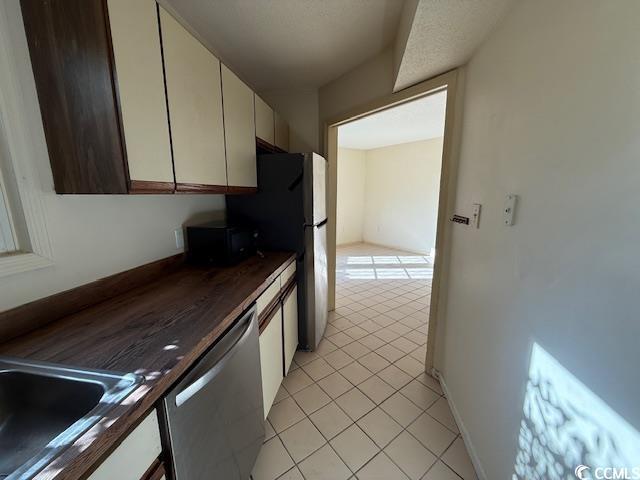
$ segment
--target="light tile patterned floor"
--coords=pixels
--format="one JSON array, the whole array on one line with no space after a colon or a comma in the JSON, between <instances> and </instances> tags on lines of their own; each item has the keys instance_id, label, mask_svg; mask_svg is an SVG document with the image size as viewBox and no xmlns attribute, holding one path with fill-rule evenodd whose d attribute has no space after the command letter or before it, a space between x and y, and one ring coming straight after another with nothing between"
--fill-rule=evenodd
<instances>
[{"instance_id":1,"label":"light tile patterned floor","mask_svg":"<svg viewBox=\"0 0 640 480\"><path fill-rule=\"evenodd\" d=\"M424 374L432 269L432 263L428 257L365 244L358 244L338 249L336 309L331 315L325 336L316 352L298 352L288 375L284 380L266 423L266 439L252 475L253 480L297 479L314 480L444 480L477 479L446 400L437 381Z\"/></svg>"}]
</instances>

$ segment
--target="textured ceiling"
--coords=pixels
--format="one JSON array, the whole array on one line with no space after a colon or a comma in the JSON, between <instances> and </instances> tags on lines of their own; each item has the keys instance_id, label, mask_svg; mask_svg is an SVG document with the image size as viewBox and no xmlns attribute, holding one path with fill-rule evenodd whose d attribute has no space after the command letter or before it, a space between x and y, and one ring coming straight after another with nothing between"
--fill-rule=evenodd
<instances>
[{"instance_id":1,"label":"textured ceiling","mask_svg":"<svg viewBox=\"0 0 640 480\"><path fill-rule=\"evenodd\" d=\"M338 143L340 147L366 150L380 147L429 139L443 136L444 132L445 107L446 103L446 92L442 92L427 97L397 106L338 127Z\"/></svg>"},{"instance_id":2,"label":"textured ceiling","mask_svg":"<svg viewBox=\"0 0 640 480\"><path fill-rule=\"evenodd\" d=\"M220 56L222 60L258 91L273 89L318 87L338 77L380 52L394 41L404 0L161 0L162 4L167 5L184 20L199 37Z\"/></svg>"},{"instance_id":3,"label":"textured ceiling","mask_svg":"<svg viewBox=\"0 0 640 480\"><path fill-rule=\"evenodd\" d=\"M466 63L477 48L504 15L514 0L420 0L417 6L408 38L399 38L398 41L406 42L401 60L395 59L399 64L394 89L396 91Z\"/></svg>"}]
</instances>

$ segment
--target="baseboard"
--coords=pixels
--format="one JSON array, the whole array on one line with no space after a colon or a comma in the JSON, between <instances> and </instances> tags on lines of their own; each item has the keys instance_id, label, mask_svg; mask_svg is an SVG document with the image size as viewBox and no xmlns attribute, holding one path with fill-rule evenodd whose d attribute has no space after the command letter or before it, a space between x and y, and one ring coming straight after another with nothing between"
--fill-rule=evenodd
<instances>
[{"instance_id":1,"label":"baseboard","mask_svg":"<svg viewBox=\"0 0 640 480\"><path fill-rule=\"evenodd\" d=\"M432 373L439 381L443 391L447 399L453 415L460 432L468 453L475 469L479 480L486 480L487 478L476 451L471 441L470 436L458 411L454 401L450 394L443 376L440 372L434 369Z\"/></svg>"},{"instance_id":2,"label":"baseboard","mask_svg":"<svg viewBox=\"0 0 640 480\"><path fill-rule=\"evenodd\" d=\"M352 246L364 243L363 239L358 241L349 242L343 243L338 243L337 242L336 247L345 247Z\"/></svg>"}]
</instances>

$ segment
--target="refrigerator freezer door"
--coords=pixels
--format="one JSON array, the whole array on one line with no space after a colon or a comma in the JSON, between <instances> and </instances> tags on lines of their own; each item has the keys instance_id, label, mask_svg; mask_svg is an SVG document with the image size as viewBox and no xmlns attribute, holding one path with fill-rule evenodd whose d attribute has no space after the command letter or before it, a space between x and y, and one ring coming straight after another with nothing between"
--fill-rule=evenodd
<instances>
[{"instance_id":1,"label":"refrigerator freezer door","mask_svg":"<svg viewBox=\"0 0 640 480\"><path fill-rule=\"evenodd\" d=\"M315 153L304 154L304 183L305 223L308 225L318 225L326 219L326 186L327 164L326 160L321 156Z\"/></svg>"},{"instance_id":2,"label":"refrigerator freezer door","mask_svg":"<svg viewBox=\"0 0 640 480\"><path fill-rule=\"evenodd\" d=\"M257 165L259 192L252 195L230 195L226 196L227 218L231 223L246 224L255 227L259 230L259 247L265 249L274 249L295 251L299 256L304 253L304 236L303 225L306 221L304 194L304 154L274 154L272 155L259 155Z\"/></svg>"},{"instance_id":3,"label":"refrigerator freezer door","mask_svg":"<svg viewBox=\"0 0 640 480\"><path fill-rule=\"evenodd\" d=\"M315 226L327 218L326 211L326 177L327 163L325 159L316 153L312 154L313 158L313 222Z\"/></svg>"},{"instance_id":4,"label":"refrigerator freezer door","mask_svg":"<svg viewBox=\"0 0 640 480\"><path fill-rule=\"evenodd\" d=\"M300 338L302 346L311 350L315 350L323 336L326 328L328 315L328 302L327 298L328 290L326 240L326 223L319 226L306 228L307 248L305 258L306 315L306 323L303 333L304 338Z\"/></svg>"}]
</instances>

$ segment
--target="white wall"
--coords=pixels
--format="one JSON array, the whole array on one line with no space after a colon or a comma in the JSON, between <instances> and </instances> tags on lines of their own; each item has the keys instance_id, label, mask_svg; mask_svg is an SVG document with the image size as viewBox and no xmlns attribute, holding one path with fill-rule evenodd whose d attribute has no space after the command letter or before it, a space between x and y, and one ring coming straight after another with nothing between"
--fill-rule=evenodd
<instances>
[{"instance_id":1,"label":"white wall","mask_svg":"<svg viewBox=\"0 0 640 480\"><path fill-rule=\"evenodd\" d=\"M337 166L338 170L337 183L337 220L336 241L337 245L341 245L363 241L363 232L365 213L365 190L366 170L365 161L366 151L353 149L339 148Z\"/></svg>"},{"instance_id":2,"label":"white wall","mask_svg":"<svg viewBox=\"0 0 640 480\"><path fill-rule=\"evenodd\" d=\"M34 150L41 152L37 158L17 160L34 162L37 178L30 179L39 186L49 236L53 251L55 266L0 278L0 311L177 253L173 231L188 221L197 221L224 216L224 196L200 195L172 195L160 196L132 195L58 195L54 194L52 177L26 43L23 32L21 42L17 34L13 45L7 47L16 55L22 77L21 85L24 90L25 114L31 127L28 134L35 145ZM13 25L22 26L22 21L17 4L12 4Z\"/></svg>"},{"instance_id":3,"label":"white wall","mask_svg":"<svg viewBox=\"0 0 640 480\"><path fill-rule=\"evenodd\" d=\"M469 213L472 202L484 204L479 230L457 225L453 227L451 266L446 316L436 360L488 479L508 479L514 473L521 421L530 422L523 410L533 343L541 347L597 397L607 404L636 434L640 427L640 410L638 293L640 289L640 48L640 2L633 0L606 2L596 0L526 0L518 3L469 63L467 70L456 210ZM581 390L564 401L578 408L566 423L543 413L549 423L538 436L557 436L560 445L576 445L575 437L599 434L606 445L607 433L616 440L610 459L623 448L639 448L640 438L622 439L623 432L606 421L605 409ZM506 193L520 195L514 227L504 227L500 219ZM562 478L573 478L573 469L580 459L567 465ZM547 369L546 375L569 377L562 368ZM555 478L551 473L527 478ZM534 383L529 383L529 395L537 391ZM571 458L564 448L559 458ZM581 415L588 426L574 420ZM561 395L557 387L550 395Z\"/></svg>"},{"instance_id":4,"label":"white wall","mask_svg":"<svg viewBox=\"0 0 640 480\"><path fill-rule=\"evenodd\" d=\"M186 220L205 221L211 218L221 218L224 214L224 197L208 195L97 196L55 195L51 186L43 188L43 204L46 214L48 231L54 254L55 266L0 278L0 311L165 257L179 253L175 245L174 229L181 227Z\"/></svg>"},{"instance_id":5,"label":"white wall","mask_svg":"<svg viewBox=\"0 0 640 480\"><path fill-rule=\"evenodd\" d=\"M365 209L363 238L366 242L393 247L417 253L429 254L435 245L442 149L442 138L426 140L384 147L366 151ZM340 197L338 197L338 208L340 208ZM340 182L340 171L338 172L338 182ZM337 167L340 169L340 156Z\"/></svg>"},{"instance_id":6,"label":"white wall","mask_svg":"<svg viewBox=\"0 0 640 480\"><path fill-rule=\"evenodd\" d=\"M319 134L321 142L324 142L324 126L326 121L333 117L364 103L392 93L394 79L393 70L394 63L393 50L390 46L378 55L367 61L335 80L319 88ZM324 144L320 146L324 150Z\"/></svg>"},{"instance_id":7,"label":"white wall","mask_svg":"<svg viewBox=\"0 0 640 480\"><path fill-rule=\"evenodd\" d=\"M366 150L339 148L337 164L337 245L363 241L429 255L435 244L442 149L442 138L433 139Z\"/></svg>"},{"instance_id":8,"label":"white wall","mask_svg":"<svg viewBox=\"0 0 640 480\"><path fill-rule=\"evenodd\" d=\"M260 93L261 97L266 101L287 120L290 126L290 152L320 152L319 131L319 102L317 89L298 89L290 90L273 90Z\"/></svg>"}]
</instances>

